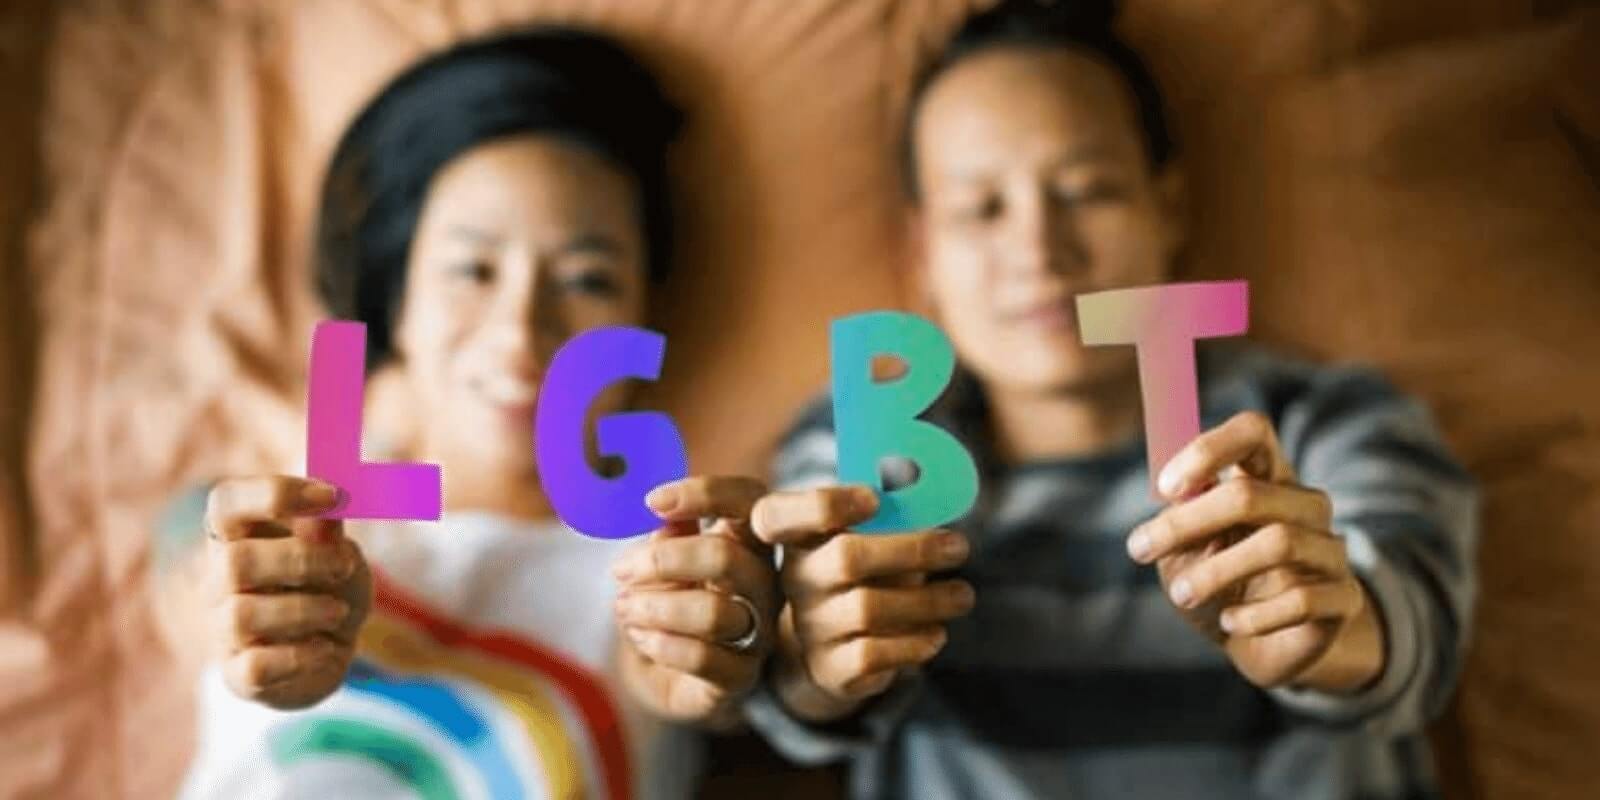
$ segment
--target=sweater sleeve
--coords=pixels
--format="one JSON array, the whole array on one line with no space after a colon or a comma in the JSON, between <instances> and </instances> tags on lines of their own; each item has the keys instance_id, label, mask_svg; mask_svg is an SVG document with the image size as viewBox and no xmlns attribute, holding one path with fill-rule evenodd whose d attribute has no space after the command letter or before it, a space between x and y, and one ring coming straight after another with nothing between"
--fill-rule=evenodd
<instances>
[{"instance_id":1,"label":"sweater sleeve","mask_svg":"<svg viewBox=\"0 0 1600 800\"><path fill-rule=\"evenodd\" d=\"M1326 491L1333 502L1333 531L1345 538L1350 563L1382 618L1387 656L1383 672L1370 686L1355 694L1336 694L1293 688L1277 688L1271 694L1289 709L1330 724L1361 726L1373 735L1390 736L1420 732L1446 705L1461 670L1476 590L1474 553L1478 530L1478 495L1473 481L1448 450L1428 410L1417 401L1403 395L1379 374L1365 369L1343 368L1318 372L1308 392L1285 409L1278 425L1280 440L1302 484Z\"/></svg>"}]
</instances>

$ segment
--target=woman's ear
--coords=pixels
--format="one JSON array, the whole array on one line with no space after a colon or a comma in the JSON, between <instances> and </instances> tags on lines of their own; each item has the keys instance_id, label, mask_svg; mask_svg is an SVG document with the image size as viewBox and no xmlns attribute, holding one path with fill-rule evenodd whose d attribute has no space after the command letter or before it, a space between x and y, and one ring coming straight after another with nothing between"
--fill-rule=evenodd
<instances>
[{"instance_id":1,"label":"woman's ear","mask_svg":"<svg viewBox=\"0 0 1600 800\"><path fill-rule=\"evenodd\" d=\"M1155 176L1155 191L1162 223L1163 239L1163 248L1169 260L1176 258L1188 242L1189 232L1189 207L1188 190L1185 172L1180 163L1175 159L1165 164Z\"/></svg>"}]
</instances>

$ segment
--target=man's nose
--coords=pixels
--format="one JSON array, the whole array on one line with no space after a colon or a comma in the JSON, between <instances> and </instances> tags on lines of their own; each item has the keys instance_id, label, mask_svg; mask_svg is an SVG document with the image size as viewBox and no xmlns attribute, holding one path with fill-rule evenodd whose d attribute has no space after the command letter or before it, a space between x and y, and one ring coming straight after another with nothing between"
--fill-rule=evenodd
<instances>
[{"instance_id":1,"label":"man's nose","mask_svg":"<svg viewBox=\"0 0 1600 800\"><path fill-rule=\"evenodd\" d=\"M1082 267L1086 260L1082 242L1070 211L1057 202L1044 190L1028 192L1012 204L1003 244L1005 261L1011 269L1024 274L1065 274Z\"/></svg>"}]
</instances>

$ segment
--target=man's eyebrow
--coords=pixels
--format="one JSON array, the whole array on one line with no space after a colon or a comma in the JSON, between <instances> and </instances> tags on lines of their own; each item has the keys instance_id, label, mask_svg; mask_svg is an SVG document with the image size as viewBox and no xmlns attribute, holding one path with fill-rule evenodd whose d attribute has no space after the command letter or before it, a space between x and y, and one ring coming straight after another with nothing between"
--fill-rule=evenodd
<instances>
[{"instance_id":1,"label":"man's eyebrow","mask_svg":"<svg viewBox=\"0 0 1600 800\"><path fill-rule=\"evenodd\" d=\"M619 242L609 235L593 232L586 232L575 237L567 243L564 249L571 251L607 254L619 254L623 248Z\"/></svg>"},{"instance_id":2,"label":"man's eyebrow","mask_svg":"<svg viewBox=\"0 0 1600 800\"><path fill-rule=\"evenodd\" d=\"M1074 149L1049 162L1049 167L1053 169L1062 169L1082 164L1109 160L1115 152L1110 148L1095 144L1091 144ZM974 182L983 180L992 176L993 171L991 167L969 168L949 169L941 173L948 180L960 182Z\"/></svg>"}]
</instances>

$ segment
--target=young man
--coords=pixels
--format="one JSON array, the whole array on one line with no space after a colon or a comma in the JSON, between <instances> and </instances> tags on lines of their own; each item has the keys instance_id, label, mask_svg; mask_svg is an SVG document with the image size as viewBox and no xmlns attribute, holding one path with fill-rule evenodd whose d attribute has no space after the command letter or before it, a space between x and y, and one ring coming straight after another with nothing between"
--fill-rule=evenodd
<instances>
[{"instance_id":1,"label":"young man","mask_svg":"<svg viewBox=\"0 0 1600 800\"><path fill-rule=\"evenodd\" d=\"M1370 370L1314 367L1250 347L1206 342L1198 348L1203 432L1161 470L1161 501L1151 498L1134 348L1081 345L1073 297L1080 293L1169 282L1183 237L1183 182L1156 86L1137 56L1110 32L1110 16L1009 1L969 22L915 93L907 128L908 169L922 293L955 346L962 368L936 417L971 447L984 480L978 506L952 530L885 536L847 532L875 512L874 493L861 487L829 487L835 452L827 406L819 403L786 439L777 463L781 491L758 502L751 521L761 538L782 546L787 607L766 689L747 710L777 748L802 761L851 757L855 797L1413 798L1435 791L1424 726L1445 704L1458 672L1472 604L1476 498L1471 481L1444 448L1426 412Z\"/></svg>"}]
</instances>

